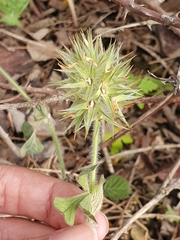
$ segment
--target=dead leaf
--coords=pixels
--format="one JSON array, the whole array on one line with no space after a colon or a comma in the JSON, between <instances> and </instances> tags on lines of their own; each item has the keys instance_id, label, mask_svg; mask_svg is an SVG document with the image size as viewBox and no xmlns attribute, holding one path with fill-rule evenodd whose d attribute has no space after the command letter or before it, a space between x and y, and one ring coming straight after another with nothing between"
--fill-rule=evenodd
<instances>
[{"instance_id":1,"label":"dead leaf","mask_svg":"<svg viewBox=\"0 0 180 240\"><path fill-rule=\"evenodd\" d=\"M36 32L32 34L34 38L35 39L40 40L44 38L49 32L50 30L48 28L44 28L42 29L41 29Z\"/></svg>"},{"instance_id":2,"label":"dead leaf","mask_svg":"<svg viewBox=\"0 0 180 240\"><path fill-rule=\"evenodd\" d=\"M133 227L131 230L130 234L132 239L135 240L146 240L145 235L145 231L141 228L137 227Z\"/></svg>"},{"instance_id":3,"label":"dead leaf","mask_svg":"<svg viewBox=\"0 0 180 240\"><path fill-rule=\"evenodd\" d=\"M32 61L30 61L30 57L29 56L25 50L17 50L11 51L5 48L0 45L0 51L1 55L0 60L0 66L12 77L18 74L21 75L25 75L30 72L33 65ZM4 78L0 74L0 81L2 82Z\"/></svg>"},{"instance_id":4,"label":"dead leaf","mask_svg":"<svg viewBox=\"0 0 180 240\"><path fill-rule=\"evenodd\" d=\"M37 62L42 61L46 61L51 59L55 57L54 54L54 52L55 46L53 41L41 41L42 45L44 42L44 46L46 46L46 49L45 47L43 48L39 48L38 46L38 49L35 45L29 44L27 44L27 51L28 51L30 55L33 60L33 61ZM52 49L52 52L48 51Z\"/></svg>"},{"instance_id":5,"label":"dead leaf","mask_svg":"<svg viewBox=\"0 0 180 240\"><path fill-rule=\"evenodd\" d=\"M60 29L62 30L56 32L55 34L57 38L57 43L58 41L59 45L62 45L63 42L63 45L68 46L69 46L71 42L70 43L70 39L71 35L64 29Z\"/></svg>"},{"instance_id":6,"label":"dead leaf","mask_svg":"<svg viewBox=\"0 0 180 240\"><path fill-rule=\"evenodd\" d=\"M54 0L50 0L49 3L50 6L61 11L65 10L68 6L67 2L65 5L65 1Z\"/></svg>"},{"instance_id":7,"label":"dead leaf","mask_svg":"<svg viewBox=\"0 0 180 240\"><path fill-rule=\"evenodd\" d=\"M175 231L175 226L174 226L170 223L167 221L163 220L162 223L161 229L160 232L163 236L167 236L172 235Z\"/></svg>"}]
</instances>

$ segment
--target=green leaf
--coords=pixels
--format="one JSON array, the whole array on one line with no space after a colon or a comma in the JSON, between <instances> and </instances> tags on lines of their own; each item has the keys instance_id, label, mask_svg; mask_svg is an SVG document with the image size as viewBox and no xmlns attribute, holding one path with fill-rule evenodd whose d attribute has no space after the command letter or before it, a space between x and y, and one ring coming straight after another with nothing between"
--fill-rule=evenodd
<instances>
[{"instance_id":1,"label":"green leaf","mask_svg":"<svg viewBox=\"0 0 180 240\"><path fill-rule=\"evenodd\" d=\"M172 84L163 84L162 81L158 80L146 75L147 76L144 76L141 80L139 85L138 86L143 93L144 94L149 94L153 92L154 95L158 95L163 93L167 91L172 91L173 89L173 88ZM132 73L130 77L131 79L135 78L139 78L140 77L134 76Z\"/></svg>"},{"instance_id":2,"label":"green leaf","mask_svg":"<svg viewBox=\"0 0 180 240\"><path fill-rule=\"evenodd\" d=\"M104 141L106 141L112 137L114 135L108 132L105 132L104 137Z\"/></svg>"},{"instance_id":3,"label":"green leaf","mask_svg":"<svg viewBox=\"0 0 180 240\"><path fill-rule=\"evenodd\" d=\"M114 201L116 200L120 200L126 198L130 195L131 191L130 185L129 184L127 180L122 177L118 176L112 176L107 179L105 184L104 187L104 193L106 197Z\"/></svg>"},{"instance_id":4,"label":"green leaf","mask_svg":"<svg viewBox=\"0 0 180 240\"><path fill-rule=\"evenodd\" d=\"M84 175L80 175L78 179L78 183L79 183L85 192L86 190L89 194L90 192L89 180L88 176L90 175L86 174L82 174Z\"/></svg>"},{"instance_id":5,"label":"green leaf","mask_svg":"<svg viewBox=\"0 0 180 240\"><path fill-rule=\"evenodd\" d=\"M144 109L145 104L143 103L139 103L136 105L140 108L139 109L143 110L141 109Z\"/></svg>"},{"instance_id":6,"label":"green leaf","mask_svg":"<svg viewBox=\"0 0 180 240\"><path fill-rule=\"evenodd\" d=\"M10 26L19 25L19 26L21 25L18 19L20 19L19 18L21 14L27 7L29 3L29 0L1 0L0 3L0 10L4 15L0 20L0 22L4 22Z\"/></svg>"},{"instance_id":7,"label":"green leaf","mask_svg":"<svg viewBox=\"0 0 180 240\"><path fill-rule=\"evenodd\" d=\"M141 90L142 88L142 90L144 94L148 94L150 92L154 91L158 89L158 84L157 84L152 80L147 78L143 78L138 86Z\"/></svg>"},{"instance_id":8,"label":"green leaf","mask_svg":"<svg viewBox=\"0 0 180 240\"><path fill-rule=\"evenodd\" d=\"M133 143L133 139L129 134L125 134L127 135L122 136L121 140L122 140L124 144L132 144Z\"/></svg>"},{"instance_id":9,"label":"green leaf","mask_svg":"<svg viewBox=\"0 0 180 240\"><path fill-rule=\"evenodd\" d=\"M24 122L22 126L22 131L25 139L26 137L26 139L30 138L30 137L33 133L33 128L28 122Z\"/></svg>"},{"instance_id":10,"label":"green leaf","mask_svg":"<svg viewBox=\"0 0 180 240\"><path fill-rule=\"evenodd\" d=\"M75 214L79 206L83 199L87 197L90 194L86 193L82 193L82 194L75 196L67 198L60 198L58 197L54 199L54 204L55 208L59 211L64 215L65 221L68 225L72 226L74 224Z\"/></svg>"},{"instance_id":11,"label":"green leaf","mask_svg":"<svg viewBox=\"0 0 180 240\"><path fill-rule=\"evenodd\" d=\"M121 138L120 138L116 140L112 143L110 150L111 155L113 155L119 152L123 149L123 144Z\"/></svg>"},{"instance_id":12,"label":"green leaf","mask_svg":"<svg viewBox=\"0 0 180 240\"><path fill-rule=\"evenodd\" d=\"M102 205L103 199L103 185L105 181L105 180L102 174L99 182L90 193L80 204L82 208L89 212L91 213L89 214L95 215L100 209ZM82 176L80 183L78 179L78 181L83 188L84 189L88 188L90 191L90 186L87 187L88 177L87 175L82 175L81 178ZM83 177L85 181L83 183ZM85 178L86 176L86 180Z\"/></svg>"},{"instance_id":13,"label":"green leaf","mask_svg":"<svg viewBox=\"0 0 180 240\"><path fill-rule=\"evenodd\" d=\"M123 143L125 144L129 144L133 143L133 141L132 137L128 134L127 134L122 137L114 141L111 146L110 151L111 155L115 154L119 152L123 149ZM110 133L109 136L112 136ZM108 136L107 134L106 137Z\"/></svg>"},{"instance_id":14,"label":"green leaf","mask_svg":"<svg viewBox=\"0 0 180 240\"><path fill-rule=\"evenodd\" d=\"M42 152L42 151L44 148L44 147L40 141L36 136L34 132L31 136L25 143L20 150L20 153L21 157L24 157L27 152L31 154L34 154Z\"/></svg>"},{"instance_id":15,"label":"green leaf","mask_svg":"<svg viewBox=\"0 0 180 240\"><path fill-rule=\"evenodd\" d=\"M97 168L98 165L97 164L92 166L91 166L88 168L84 170L80 173L80 177L81 176L85 174L89 174L90 173Z\"/></svg>"},{"instance_id":16,"label":"green leaf","mask_svg":"<svg viewBox=\"0 0 180 240\"><path fill-rule=\"evenodd\" d=\"M98 184L96 184L94 188L92 193L91 194L91 202L92 212L90 212L94 215L99 212L102 206L103 200L103 186L105 182L104 176L102 174Z\"/></svg>"}]
</instances>

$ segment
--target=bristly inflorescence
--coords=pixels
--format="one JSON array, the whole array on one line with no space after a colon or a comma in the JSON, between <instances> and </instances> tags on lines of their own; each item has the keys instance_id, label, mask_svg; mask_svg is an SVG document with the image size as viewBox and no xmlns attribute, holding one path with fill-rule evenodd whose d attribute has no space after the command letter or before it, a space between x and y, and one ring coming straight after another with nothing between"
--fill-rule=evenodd
<instances>
[{"instance_id":1,"label":"bristly inflorescence","mask_svg":"<svg viewBox=\"0 0 180 240\"><path fill-rule=\"evenodd\" d=\"M56 86L65 92L65 97L72 101L72 105L67 109L61 111L64 118L72 118L72 121L68 129L75 125L75 133L84 126L87 136L90 127L95 120L99 121L103 120L115 126L123 128L128 127L128 124L122 112L122 107L130 104L136 99L140 97L139 91L136 87L137 83L128 79L128 74L131 68L129 64L132 59L124 60L124 57L120 57L120 47L116 49L115 44L110 44L107 50L104 49L100 35L93 39L90 29L86 34L82 32L78 34L71 40L73 49L73 51L65 47L65 51L59 51L62 62L58 65L62 68L60 71L65 73L67 77L65 80L55 82Z\"/></svg>"}]
</instances>

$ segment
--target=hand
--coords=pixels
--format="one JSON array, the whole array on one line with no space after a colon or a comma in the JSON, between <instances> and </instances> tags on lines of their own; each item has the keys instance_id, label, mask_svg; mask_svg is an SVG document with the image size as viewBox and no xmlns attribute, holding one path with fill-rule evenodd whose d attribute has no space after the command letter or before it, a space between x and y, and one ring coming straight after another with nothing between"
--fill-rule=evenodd
<instances>
[{"instance_id":1,"label":"hand","mask_svg":"<svg viewBox=\"0 0 180 240\"><path fill-rule=\"evenodd\" d=\"M70 197L81 193L81 190L77 187L67 182L62 181L36 172L23 168L11 166L6 166L0 165L0 213L12 215L13 217L0 218L0 239L7 240L11 239L12 240L63 240L102 240L107 233L108 229L107 218L101 213L97 213L96 218L98 224L90 224L86 223L86 217L79 209L77 212L74 226L70 227L65 223L62 215L53 207L53 201L55 197ZM16 216L22 216L28 218L18 218ZM35 222L30 220L35 219Z\"/></svg>"}]
</instances>

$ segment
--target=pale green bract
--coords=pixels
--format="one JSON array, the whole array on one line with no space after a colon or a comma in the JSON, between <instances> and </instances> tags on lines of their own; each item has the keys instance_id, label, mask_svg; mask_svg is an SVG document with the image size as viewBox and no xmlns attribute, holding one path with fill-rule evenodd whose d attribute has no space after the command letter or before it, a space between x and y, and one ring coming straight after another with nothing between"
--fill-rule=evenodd
<instances>
[{"instance_id":1,"label":"pale green bract","mask_svg":"<svg viewBox=\"0 0 180 240\"><path fill-rule=\"evenodd\" d=\"M14 26L16 25L21 26L21 24L19 20L20 17L22 12L26 9L30 1L28 0L0 0L0 10L4 15L0 20L0 22L3 22L10 26Z\"/></svg>"},{"instance_id":2,"label":"pale green bract","mask_svg":"<svg viewBox=\"0 0 180 240\"><path fill-rule=\"evenodd\" d=\"M138 81L128 80L128 74L131 68L129 64L132 59L124 61L124 57L120 57L120 51L121 47L116 48L115 44L110 44L106 51L103 47L101 36L98 36L93 40L91 31L88 31L87 36L82 32L78 34L71 40L73 49L72 51L65 47L65 51L58 51L63 62L59 64L61 68L60 72L64 72L67 76L66 80L54 81L52 84L65 91L65 99L72 101L72 105L67 109L60 111L64 118L71 118L72 121L68 128L69 129L75 124L75 133L85 126L86 136L92 124L96 120L100 121L103 120L115 126L122 128L127 128L129 126L122 112L122 107L130 104L142 95L136 87Z\"/></svg>"}]
</instances>

